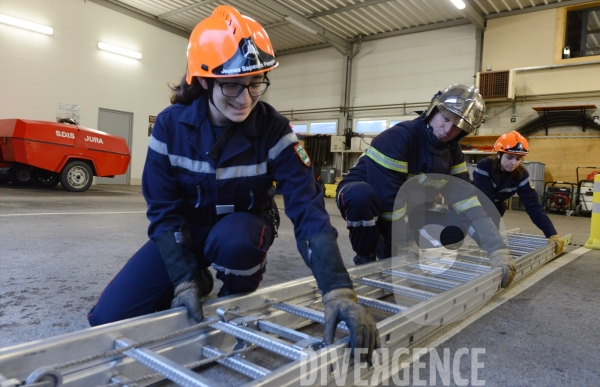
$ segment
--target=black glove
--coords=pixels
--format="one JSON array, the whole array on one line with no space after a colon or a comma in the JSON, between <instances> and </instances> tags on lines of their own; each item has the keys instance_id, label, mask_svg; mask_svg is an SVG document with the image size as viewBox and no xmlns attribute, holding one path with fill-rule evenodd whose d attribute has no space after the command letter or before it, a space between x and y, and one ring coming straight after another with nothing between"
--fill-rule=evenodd
<instances>
[{"instance_id":1,"label":"black glove","mask_svg":"<svg viewBox=\"0 0 600 387\"><path fill-rule=\"evenodd\" d=\"M367 313L366 309L362 306L358 304L357 295L352 289L344 288L339 288L331 291L323 296L323 301L325 308L325 324L324 340L326 344L330 345L333 341L337 325L340 321L344 321L350 332L351 344L351 348L367 348L367 354L362 354L360 361L367 361L371 364L372 354L375 349L380 348L380 340L378 331L375 323L371 315Z\"/></svg>"},{"instance_id":2,"label":"black glove","mask_svg":"<svg viewBox=\"0 0 600 387\"><path fill-rule=\"evenodd\" d=\"M198 269L197 259L189 246L189 242L191 237L185 223L180 228L171 230L156 239L155 242L170 278L175 287L184 282L193 281L194 275Z\"/></svg>"},{"instance_id":3,"label":"black glove","mask_svg":"<svg viewBox=\"0 0 600 387\"><path fill-rule=\"evenodd\" d=\"M204 316L203 316L200 286L196 281L188 281L181 283L175 288L174 295L174 299L172 300L171 307L174 308L184 306L195 321L199 322L203 320Z\"/></svg>"},{"instance_id":4,"label":"black glove","mask_svg":"<svg viewBox=\"0 0 600 387\"><path fill-rule=\"evenodd\" d=\"M300 243L302 255L311 270L323 295L323 301L325 308L325 329L324 340L328 345L333 342L336 326L340 321L344 321L350 331L351 343L351 348L367 348L369 354L364 357L370 362L373 349L379 347L379 335L373 319L362 306L358 304L356 295L352 288L352 283L343 262L336 240L336 235L323 233L314 235Z\"/></svg>"}]
</instances>

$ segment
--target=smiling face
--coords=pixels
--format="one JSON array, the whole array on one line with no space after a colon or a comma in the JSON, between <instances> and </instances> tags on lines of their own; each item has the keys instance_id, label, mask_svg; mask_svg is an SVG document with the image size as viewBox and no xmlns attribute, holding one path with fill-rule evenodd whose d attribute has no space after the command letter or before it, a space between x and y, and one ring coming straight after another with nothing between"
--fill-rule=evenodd
<instances>
[{"instance_id":1,"label":"smiling face","mask_svg":"<svg viewBox=\"0 0 600 387\"><path fill-rule=\"evenodd\" d=\"M260 96L253 97L249 93L248 89L244 89L238 97L227 97L223 95L221 87L217 82L228 83L236 83L242 85L248 85L253 83L262 82L264 78L263 74L240 77L218 78L212 90L213 103L209 103L209 119L214 125L225 126L232 122L238 123L244 121L249 115L259 100ZM202 86L208 90L207 80L203 78L198 78Z\"/></svg>"},{"instance_id":2,"label":"smiling face","mask_svg":"<svg viewBox=\"0 0 600 387\"><path fill-rule=\"evenodd\" d=\"M452 113L448 111L442 110L438 110L433 117L429 120L429 125L432 129L433 134L441 141L445 143L451 141L457 137L462 131L461 129L454 124L454 122L460 119Z\"/></svg>"},{"instance_id":3,"label":"smiling face","mask_svg":"<svg viewBox=\"0 0 600 387\"><path fill-rule=\"evenodd\" d=\"M510 172L514 171L519 165L521 162L524 156L510 154L508 153L501 153L501 157L500 161L501 165L501 170L505 171Z\"/></svg>"}]
</instances>

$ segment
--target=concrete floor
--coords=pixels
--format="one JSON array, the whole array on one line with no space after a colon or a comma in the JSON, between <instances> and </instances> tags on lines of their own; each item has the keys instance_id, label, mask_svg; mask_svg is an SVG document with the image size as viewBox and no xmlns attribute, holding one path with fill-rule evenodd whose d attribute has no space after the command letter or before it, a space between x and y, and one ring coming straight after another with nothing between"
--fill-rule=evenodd
<instances>
[{"instance_id":1,"label":"concrete floor","mask_svg":"<svg viewBox=\"0 0 600 387\"><path fill-rule=\"evenodd\" d=\"M0 347L8 346L87 328L86 315L105 286L135 251L147 240L146 231L145 203L139 186L94 186L85 193L68 193L59 187L49 190L13 187L9 184L0 187ZM486 311L439 334L430 344L442 358L445 348L453 357L463 347L473 352L478 347L486 352L475 359L484 366L473 364L475 379L471 375L472 365L467 355L455 364L458 374L445 380L429 368L429 354L420 359L424 365L409 373L411 385L476 385L478 380L488 386L600 386L600 332L597 328L600 315L600 289L597 278L600 271L600 251L579 249L590 236L590 218L549 214L560 235L572 234L574 243L566 248L567 253L576 250L577 258L562 262L565 254L545 266L561 267L538 280L528 277L494 297ZM311 275L296 249L291 222L283 215L278 237L269 252L267 272L261 287ZM345 231L344 221L339 215L333 199L325 198L333 225L340 231L339 245L346 265L351 266L353 253ZM509 210L503 218L507 229L521 228L521 232L542 235L523 211ZM278 206L283 207L283 199L277 196ZM212 296L219 290L220 283L216 283Z\"/></svg>"}]
</instances>

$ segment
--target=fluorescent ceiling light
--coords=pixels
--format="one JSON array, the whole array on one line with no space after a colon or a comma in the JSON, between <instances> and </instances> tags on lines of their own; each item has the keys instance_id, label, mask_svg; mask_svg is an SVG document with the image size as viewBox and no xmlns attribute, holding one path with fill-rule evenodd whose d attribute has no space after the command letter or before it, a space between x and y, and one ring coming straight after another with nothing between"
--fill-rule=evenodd
<instances>
[{"instance_id":1,"label":"fluorescent ceiling light","mask_svg":"<svg viewBox=\"0 0 600 387\"><path fill-rule=\"evenodd\" d=\"M53 35L53 29L50 27L35 23L20 19L5 15L0 14L0 23L3 23L22 28L37 32L42 33L49 35Z\"/></svg>"},{"instance_id":2,"label":"fluorescent ceiling light","mask_svg":"<svg viewBox=\"0 0 600 387\"><path fill-rule=\"evenodd\" d=\"M459 9L464 9L466 7L465 3L461 0L449 0Z\"/></svg>"},{"instance_id":3,"label":"fluorescent ceiling light","mask_svg":"<svg viewBox=\"0 0 600 387\"><path fill-rule=\"evenodd\" d=\"M140 59L142 58L142 54L136 51L131 50L123 48L102 42L98 42L98 48L102 50L129 57L136 59Z\"/></svg>"},{"instance_id":4,"label":"fluorescent ceiling light","mask_svg":"<svg viewBox=\"0 0 600 387\"><path fill-rule=\"evenodd\" d=\"M287 21L296 26L309 33L316 35L319 33L314 29L293 18L289 17L286 17L286 21Z\"/></svg>"}]
</instances>

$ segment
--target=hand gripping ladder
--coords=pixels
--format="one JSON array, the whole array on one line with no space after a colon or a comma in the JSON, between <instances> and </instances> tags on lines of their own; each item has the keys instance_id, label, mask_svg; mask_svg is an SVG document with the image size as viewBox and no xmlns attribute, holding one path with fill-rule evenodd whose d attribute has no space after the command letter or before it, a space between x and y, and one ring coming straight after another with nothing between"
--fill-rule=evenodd
<instances>
[{"instance_id":1,"label":"hand gripping ladder","mask_svg":"<svg viewBox=\"0 0 600 387\"><path fill-rule=\"evenodd\" d=\"M322 341L324 316L322 301L313 276L270 287L242 296L231 296L212 300L204 304L205 321L194 325L183 308L179 308L27 343L0 349L0 387L29 386L67 387L177 385L193 387L208 386L302 386L307 369L317 374L310 383L335 385L334 375L339 368L349 341L345 324L339 323L336 339L332 345L324 347ZM485 254L472 243L465 243L459 250L427 251L418 263L393 266L393 258L349 269L360 303L368 308L377 321L382 346L391 352L400 348L411 348L443 326L466 317L482 306L499 290L502 274L499 268L491 269ZM516 261L517 269L516 280L554 258L555 243L548 245L547 239L510 230L506 233L511 254ZM375 368L350 362L345 383L353 386L357 379L369 380ZM390 359L379 366L391 368ZM567 244L571 242L571 234L563 238Z\"/></svg>"}]
</instances>

